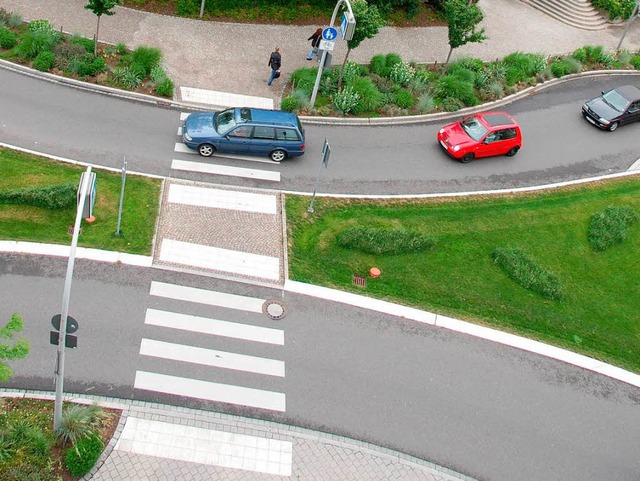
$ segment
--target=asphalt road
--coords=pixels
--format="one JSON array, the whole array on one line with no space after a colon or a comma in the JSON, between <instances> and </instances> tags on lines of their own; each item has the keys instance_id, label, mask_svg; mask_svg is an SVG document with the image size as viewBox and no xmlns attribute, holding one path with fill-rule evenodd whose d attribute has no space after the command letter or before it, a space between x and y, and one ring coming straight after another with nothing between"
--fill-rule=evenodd
<instances>
[{"instance_id":1,"label":"asphalt road","mask_svg":"<svg viewBox=\"0 0 640 481\"><path fill-rule=\"evenodd\" d=\"M434 140L442 121L412 126L376 127L307 126L307 151L304 157L279 164L221 158L204 159L194 154L177 152L173 149L178 142L179 112L112 98L28 77L0 69L0 142L81 161L119 168L126 157L129 170L209 182L305 192L313 191L320 159L320 151L326 137L332 145L332 158L324 173L318 192L353 194L409 194L468 191L517 187L570 180L626 170L640 155L640 145L637 141L640 124L626 126L613 133L600 131L583 120L580 114L581 104L604 89L626 83L639 83L640 77L582 79L550 88L503 108L513 114L522 126L524 141L523 149L514 158L500 157L478 160L464 165L447 157ZM171 159L186 160L281 172L282 182L273 182L171 170Z\"/></svg>"},{"instance_id":2,"label":"asphalt road","mask_svg":"<svg viewBox=\"0 0 640 481\"><path fill-rule=\"evenodd\" d=\"M69 312L80 323L78 350L67 350L65 391L160 401L269 419L337 433L407 452L482 480L503 481L637 481L640 465L637 453L640 442L640 390L578 368L482 340L366 310L259 287L167 271L77 261ZM0 255L0 319L5 319L15 310L23 315L32 349L29 359L13 363L15 374L10 386L52 390L55 347L48 345L49 318L60 310L66 259L10 255ZM147 370L286 393L287 411L281 414L133 390L135 370ZM286 378L274 378L141 356L139 350L142 337L283 360L286 364ZM284 348L182 332L143 324L147 307L281 329L286 333ZM261 315L149 296L151 280L269 299L282 299L287 309L287 316L278 322Z\"/></svg>"}]
</instances>

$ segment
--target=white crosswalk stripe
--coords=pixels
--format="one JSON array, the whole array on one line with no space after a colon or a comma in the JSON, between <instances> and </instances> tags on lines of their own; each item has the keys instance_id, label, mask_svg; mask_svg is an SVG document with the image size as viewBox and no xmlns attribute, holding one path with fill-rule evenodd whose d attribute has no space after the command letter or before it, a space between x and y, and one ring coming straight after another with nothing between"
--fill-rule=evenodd
<instances>
[{"instance_id":1,"label":"white crosswalk stripe","mask_svg":"<svg viewBox=\"0 0 640 481\"><path fill-rule=\"evenodd\" d=\"M277 215L277 196L273 194L261 194L249 192L224 190L220 189L199 187L195 186L179 184L170 184L167 198L168 202L196 206L211 208L235 210L249 212L254 212Z\"/></svg>"},{"instance_id":2,"label":"white crosswalk stripe","mask_svg":"<svg viewBox=\"0 0 640 481\"><path fill-rule=\"evenodd\" d=\"M214 382L221 373L220 368L226 372L244 372L276 379L285 377L285 361L202 347L207 343L207 336L215 336L278 346L284 346L284 330L276 329L156 309L147 308L144 325L173 329L177 331L198 333L200 346L196 346L143 337L141 341L139 353L147 359L145 366L160 359L176 362L177 373L186 367L196 365L213 368L206 376L214 380L196 379L157 372L153 367L149 370L136 370L134 388L142 390L211 401L284 412L286 408L286 393L224 383ZM160 282L152 281L149 295L214 307L245 311L251 314L262 313L264 299ZM226 374L224 380L228 380L231 374ZM240 344L248 348L251 344ZM242 384L247 384L246 377ZM200 377L203 371L199 369Z\"/></svg>"},{"instance_id":3,"label":"white crosswalk stripe","mask_svg":"<svg viewBox=\"0 0 640 481\"><path fill-rule=\"evenodd\" d=\"M244 387L186 378L137 370L134 383L134 388L174 395L183 396L213 401L284 412L286 408L285 394L281 393Z\"/></svg>"},{"instance_id":4,"label":"white crosswalk stripe","mask_svg":"<svg viewBox=\"0 0 640 481\"><path fill-rule=\"evenodd\" d=\"M196 347L153 340L143 338L140 349L140 354L155 357L227 369L281 377L285 376L284 362L276 360Z\"/></svg>"},{"instance_id":5,"label":"white crosswalk stripe","mask_svg":"<svg viewBox=\"0 0 640 481\"><path fill-rule=\"evenodd\" d=\"M146 313L145 324L224 337L255 342L277 345L284 345L284 332L281 330L232 322L165 311L148 308Z\"/></svg>"},{"instance_id":6,"label":"white crosswalk stripe","mask_svg":"<svg viewBox=\"0 0 640 481\"><path fill-rule=\"evenodd\" d=\"M246 178L278 182L280 182L281 178L280 172L261 170L215 164L188 161L173 159L171 166L172 169L199 173Z\"/></svg>"}]
</instances>

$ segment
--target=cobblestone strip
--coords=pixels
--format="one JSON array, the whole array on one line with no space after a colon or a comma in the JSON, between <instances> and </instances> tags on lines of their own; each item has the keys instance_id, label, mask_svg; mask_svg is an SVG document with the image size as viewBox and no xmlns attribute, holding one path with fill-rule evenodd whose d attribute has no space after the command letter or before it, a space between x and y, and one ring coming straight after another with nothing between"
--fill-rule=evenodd
<instances>
[{"instance_id":1,"label":"cobblestone strip","mask_svg":"<svg viewBox=\"0 0 640 481\"><path fill-rule=\"evenodd\" d=\"M204 183L167 179L163 193L154 250L154 265L193 272L215 275L227 278L237 278L272 283L273 281L255 277L203 268L195 265L189 266L167 262L160 260L160 249L165 238L184 242L279 258L279 278L276 284L283 285L286 273L284 249L285 240L283 227L282 193L275 191L263 191L214 185ZM229 191L230 195L237 191L267 194L276 196L277 211L275 215L234 210L169 203L168 198L171 185L179 184Z\"/></svg>"}]
</instances>

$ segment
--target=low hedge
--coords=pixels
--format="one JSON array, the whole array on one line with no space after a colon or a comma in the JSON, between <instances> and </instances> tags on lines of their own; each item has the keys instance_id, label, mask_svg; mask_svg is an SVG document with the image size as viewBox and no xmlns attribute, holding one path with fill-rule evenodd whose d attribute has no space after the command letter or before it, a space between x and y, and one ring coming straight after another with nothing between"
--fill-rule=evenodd
<instances>
[{"instance_id":1,"label":"low hedge","mask_svg":"<svg viewBox=\"0 0 640 481\"><path fill-rule=\"evenodd\" d=\"M432 249L435 245L435 240L425 234L404 229L390 228L377 228L356 226L347 229L339 233L336 237L336 241L339 246L349 249L355 249L370 254L399 254L420 252L424 252Z\"/></svg>"},{"instance_id":2,"label":"low hedge","mask_svg":"<svg viewBox=\"0 0 640 481\"><path fill-rule=\"evenodd\" d=\"M77 202L77 186L69 184L62 184L60 185L45 187L34 187L0 192L0 203L5 204L11 204L28 205L56 210L59 209L66 209L74 207Z\"/></svg>"},{"instance_id":3,"label":"low hedge","mask_svg":"<svg viewBox=\"0 0 640 481\"><path fill-rule=\"evenodd\" d=\"M629 206L610 206L605 209L592 215L588 230L588 240L591 246L594 251L603 251L624 241L627 235L627 228L638 220L638 214Z\"/></svg>"},{"instance_id":4,"label":"low hedge","mask_svg":"<svg viewBox=\"0 0 640 481\"><path fill-rule=\"evenodd\" d=\"M78 477L83 476L91 470L96 463L104 448L104 444L98 433L92 433L90 436L80 438L76 443L75 446L68 449L65 456L65 463L70 473L74 476Z\"/></svg>"}]
</instances>

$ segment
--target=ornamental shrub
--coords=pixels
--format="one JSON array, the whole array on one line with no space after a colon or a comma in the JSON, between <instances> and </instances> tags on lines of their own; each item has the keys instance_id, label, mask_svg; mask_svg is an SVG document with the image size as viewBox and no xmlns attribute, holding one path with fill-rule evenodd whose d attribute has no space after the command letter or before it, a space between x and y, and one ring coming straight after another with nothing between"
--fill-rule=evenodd
<instances>
[{"instance_id":1,"label":"ornamental shrub","mask_svg":"<svg viewBox=\"0 0 640 481\"><path fill-rule=\"evenodd\" d=\"M174 88L174 84L172 80L165 77L163 81L156 85L155 90L156 94L160 96L171 98L173 97Z\"/></svg>"},{"instance_id":2,"label":"ornamental shrub","mask_svg":"<svg viewBox=\"0 0 640 481\"><path fill-rule=\"evenodd\" d=\"M422 233L406 229L355 226L345 229L336 236L336 241L339 246L348 249L358 250L368 254L399 254L423 252L431 250L435 245L435 239Z\"/></svg>"},{"instance_id":3,"label":"ornamental shrub","mask_svg":"<svg viewBox=\"0 0 640 481\"><path fill-rule=\"evenodd\" d=\"M167 78L166 72L164 70L160 65L155 65L152 69L150 73L150 78L154 83L158 84L164 81L165 78Z\"/></svg>"},{"instance_id":4,"label":"ornamental shrub","mask_svg":"<svg viewBox=\"0 0 640 481\"><path fill-rule=\"evenodd\" d=\"M437 98L443 99L448 98L453 98L459 100L463 105L470 106L478 105L479 101L475 93L473 83L465 80L456 75L449 74L443 76L435 82L433 90L433 95Z\"/></svg>"},{"instance_id":5,"label":"ornamental shrub","mask_svg":"<svg viewBox=\"0 0 640 481\"><path fill-rule=\"evenodd\" d=\"M435 109L435 100L427 93L423 93L418 99L416 106L417 111L421 114L425 114L430 112Z\"/></svg>"},{"instance_id":6,"label":"ornamental shrub","mask_svg":"<svg viewBox=\"0 0 640 481\"><path fill-rule=\"evenodd\" d=\"M43 31L44 32L49 32L54 31L53 27L48 20L44 19L38 19L32 21L28 23L28 31L33 32Z\"/></svg>"},{"instance_id":7,"label":"ornamental shrub","mask_svg":"<svg viewBox=\"0 0 640 481\"><path fill-rule=\"evenodd\" d=\"M590 0L593 6L608 13L610 19L613 20L617 18L628 19L632 14L636 3L635 0Z\"/></svg>"},{"instance_id":8,"label":"ornamental shrub","mask_svg":"<svg viewBox=\"0 0 640 481\"><path fill-rule=\"evenodd\" d=\"M552 74L557 78L559 78L565 75L581 72L582 66L580 62L576 59L572 57L567 58L560 58L553 61L550 66Z\"/></svg>"},{"instance_id":9,"label":"ornamental shrub","mask_svg":"<svg viewBox=\"0 0 640 481\"><path fill-rule=\"evenodd\" d=\"M491 255L493 260L503 271L506 275L519 285L540 295L545 298L555 300L561 300L563 296L563 288L559 278L539 265L536 260L523 250L509 247L510 248L496 248Z\"/></svg>"},{"instance_id":10,"label":"ornamental shrub","mask_svg":"<svg viewBox=\"0 0 640 481\"><path fill-rule=\"evenodd\" d=\"M385 54L378 54L373 56L370 62L369 67L371 72L382 77L387 77L391 67L387 67L386 58Z\"/></svg>"},{"instance_id":11,"label":"ornamental shrub","mask_svg":"<svg viewBox=\"0 0 640 481\"><path fill-rule=\"evenodd\" d=\"M83 476L89 472L96 463L104 447L104 443L97 433L92 433L91 435L78 439L74 447L68 449L65 456L65 463L69 471L73 476L78 477Z\"/></svg>"},{"instance_id":12,"label":"ornamental shrub","mask_svg":"<svg viewBox=\"0 0 640 481\"><path fill-rule=\"evenodd\" d=\"M0 25L4 26L5 25L7 24L10 16L10 13L5 9L1 7L0 8Z\"/></svg>"},{"instance_id":13,"label":"ornamental shrub","mask_svg":"<svg viewBox=\"0 0 640 481\"><path fill-rule=\"evenodd\" d=\"M142 82L142 78L140 74L131 68L129 67L116 67L112 72L113 77L116 83L126 88L131 89L137 88Z\"/></svg>"},{"instance_id":14,"label":"ornamental shrub","mask_svg":"<svg viewBox=\"0 0 640 481\"><path fill-rule=\"evenodd\" d=\"M196 15L199 13L200 3L198 0L177 0L176 5L176 11L177 15L187 17Z\"/></svg>"},{"instance_id":15,"label":"ornamental shrub","mask_svg":"<svg viewBox=\"0 0 640 481\"><path fill-rule=\"evenodd\" d=\"M448 112L453 112L461 109L465 107L464 103L460 100L456 98L450 97L446 97L440 101L440 107L444 110Z\"/></svg>"},{"instance_id":16,"label":"ornamental shrub","mask_svg":"<svg viewBox=\"0 0 640 481\"><path fill-rule=\"evenodd\" d=\"M133 51L132 56L132 63L139 67L143 76L149 75L153 67L159 65L162 57L160 49L153 47L140 46Z\"/></svg>"},{"instance_id":17,"label":"ornamental shrub","mask_svg":"<svg viewBox=\"0 0 640 481\"><path fill-rule=\"evenodd\" d=\"M300 103L297 99L290 95L289 95L284 98L283 99L280 106L281 110L288 112L292 112L300 107Z\"/></svg>"},{"instance_id":18,"label":"ornamental shrub","mask_svg":"<svg viewBox=\"0 0 640 481\"><path fill-rule=\"evenodd\" d=\"M76 205L76 186L69 184L63 184L59 185L46 187L31 187L0 192L0 204L13 204L28 205L56 210L70 208Z\"/></svg>"},{"instance_id":19,"label":"ornamental shrub","mask_svg":"<svg viewBox=\"0 0 640 481\"><path fill-rule=\"evenodd\" d=\"M56 58L54 66L59 69L64 71L68 71L72 61L81 59L87 53L85 49L82 45L68 43L64 42L56 45L53 50Z\"/></svg>"},{"instance_id":20,"label":"ornamental shrub","mask_svg":"<svg viewBox=\"0 0 640 481\"><path fill-rule=\"evenodd\" d=\"M389 73L395 64L402 63L402 59L400 55L394 52L391 52L385 55L385 63L388 68L389 68Z\"/></svg>"},{"instance_id":21,"label":"ornamental shrub","mask_svg":"<svg viewBox=\"0 0 640 481\"><path fill-rule=\"evenodd\" d=\"M75 35L70 38L69 43L82 46L87 53L93 54L95 46L94 40L81 36Z\"/></svg>"},{"instance_id":22,"label":"ornamental shrub","mask_svg":"<svg viewBox=\"0 0 640 481\"><path fill-rule=\"evenodd\" d=\"M627 228L638 220L638 215L630 206L609 206L603 210L592 215L588 230L588 240L593 250L598 251L603 251L614 245L622 243L625 239L627 234Z\"/></svg>"},{"instance_id":23,"label":"ornamental shrub","mask_svg":"<svg viewBox=\"0 0 640 481\"><path fill-rule=\"evenodd\" d=\"M366 77L358 77L351 82L351 85L354 91L359 97L356 105L353 109L353 113L358 114L365 112L373 112L380 108L384 103L384 97L370 78Z\"/></svg>"},{"instance_id":24,"label":"ornamental shrub","mask_svg":"<svg viewBox=\"0 0 640 481\"><path fill-rule=\"evenodd\" d=\"M348 61L345 66L343 73L343 81L348 84L352 82L353 80L361 75L361 71L360 67L356 62Z\"/></svg>"},{"instance_id":25,"label":"ornamental shrub","mask_svg":"<svg viewBox=\"0 0 640 481\"><path fill-rule=\"evenodd\" d=\"M48 71L53 67L55 63L56 57L54 53L50 51L43 51L33 60L33 65L37 70L42 71Z\"/></svg>"},{"instance_id":26,"label":"ornamental shrub","mask_svg":"<svg viewBox=\"0 0 640 481\"><path fill-rule=\"evenodd\" d=\"M25 59L33 59L40 53L44 51L52 51L58 40L55 32L40 30L30 31L23 35L20 41L16 47L16 53L21 57Z\"/></svg>"},{"instance_id":27,"label":"ornamental shrub","mask_svg":"<svg viewBox=\"0 0 640 481\"><path fill-rule=\"evenodd\" d=\"M546 67L546 60L543 55L518 52L514 52L514 53L507 55L502 62L506 69L506 76L505 78L508 85L514 85L536 75Z\"/></svg>"},{"instance_id":28,"label":"ornamental shrub","mask_svg":"<svg viewBox=\"0 0 640 481\"><path fill-rule=\"evenodd\" d=\"M415 75L415 69L409 63L405 62L401 62L394 64L389 73L389 78L394 82L402 86L406 86L412 80Z\"/></svg>"},{"instance_id":29,"label":"ornamental shrub","mask_svg":"<svg viewBox=\"0 0 640 481\"><path fill-rule=\"evenodd\" d=\"M291 82L294 88L299 88L304 90L309 96L312 94L317 74L317 67L307 67L305 68L301 68L293 71L290 77Z\"/></svg>"},{"instance_id":30,"label":"ornamental shrub","mask_svg":"<svg viewBox=\"0 0 640 481\"><path fill-rule=\"evenodd\" d=\"M104 58L86 53L81 58L70 61L69 70L81 77L85 77L94 76L106 69Z\"/></svg>"},{"instance_id":31,"label":"ornamental shrub","mask_svg":"<svg viewBox=\"0 0 640 481\"><path fill-rule=\"evenodd\" d=\"M64 409L60 425L55 433L56 438L64 445L74 445L82 438L87 438L107 425L112 415L95 404L88 406L84 405L72 404Z\"/></svg>"},{"instance_id":32,"label":"ornamental shrub","mask_svg":"<svg viewBox=\"0 0 640 481\"><path fill-rule=\"evenodd\" d=\"M4 27L0 27L0 47L4 49L10 49L16 46L17 42L17 34L11 30Z\"/></svg>"},{"instance_id":33,"label":"ornamental shrub","mask_svg":"<svg viewBox=\"0 0 640 481\"><path fill-rule=\"evenodd\" d=\"M630 60L631 65L637 70L640 70L640 54L636 54L631 57Z\"/></svg>"},{"instance_id":34,"label":"ornamental shrub","mask_svg":"<svg viewBox=\"0 0 640 481\"><path fill-rule=\"evenodd\" d=\"M405 89L398 89L394 94L394 104L398 106L399 108L404 109L408 109L412 107L415 103L415 99L412 93Z\"/></svg>"},{"instance_id":35,"label":"ornamental shrub","mask_svg":"<svg viewBox=\"0 0 640 481\"><path fill-rule=\"evenodd\" d=\"M344 115L352 111L357 106L359 99L359 95L354 91L353 87L349 85L338 92L333 96L332 101L333 106L336 110Z\"/></svg>"}]
</instances>

